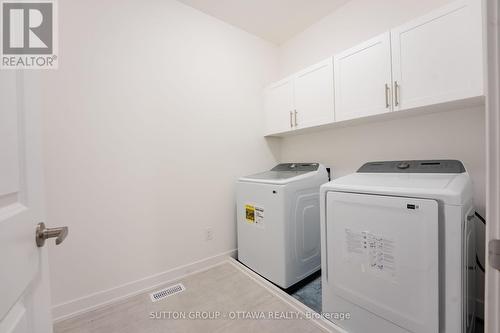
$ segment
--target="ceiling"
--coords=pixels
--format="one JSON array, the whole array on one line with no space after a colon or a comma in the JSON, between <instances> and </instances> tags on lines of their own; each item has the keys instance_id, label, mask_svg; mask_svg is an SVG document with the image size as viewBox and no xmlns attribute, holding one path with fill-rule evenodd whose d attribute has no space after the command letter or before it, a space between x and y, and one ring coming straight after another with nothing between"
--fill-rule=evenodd
<instances>
[{"instance_id":1,"label":"ceiling","mask_svg":"<svg viewBox=\"0 0 500 333\"><path fill-rule=\"evenodd\" d=\"M178 0L181 2L192 7L269 41L277 44L281 44L342 5L349 0Z\"/></svg>"}]
</instances>

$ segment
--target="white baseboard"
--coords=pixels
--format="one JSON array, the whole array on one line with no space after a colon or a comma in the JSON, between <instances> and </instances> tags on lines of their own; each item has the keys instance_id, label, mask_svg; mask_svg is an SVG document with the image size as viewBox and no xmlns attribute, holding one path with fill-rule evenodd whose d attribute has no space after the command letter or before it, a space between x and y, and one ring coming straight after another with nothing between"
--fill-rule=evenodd
<instances>
[{"instance_id":1,"label":"white baseboard","mask_svg":"<svg viewBox=\"0 0 500 333\"><path fill-rule=\"evenodd\" d=\"M234 249L229 251L188 264L138 280L131 282L106 290L101 291L76 299L56 305L52 307L52 314L55 322L63 320L91 311L109 304L144 292L164 284L181 278L191 274L203 271L226 261L229 256L235 258L238 250Z\"/></svg>"}]
</instances>

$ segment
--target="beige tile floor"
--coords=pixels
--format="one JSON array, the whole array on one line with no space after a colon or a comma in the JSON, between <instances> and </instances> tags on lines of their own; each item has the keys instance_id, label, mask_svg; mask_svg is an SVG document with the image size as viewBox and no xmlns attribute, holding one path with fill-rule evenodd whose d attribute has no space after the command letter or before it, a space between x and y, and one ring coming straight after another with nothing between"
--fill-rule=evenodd
<instances>
[{"instance_id":1,"label":"beige tile floor","mask_svg":"<svg viewBox=\"0 0 500 333\"><path fill-rule=\"evenodd\" d=\"M325 332L310 320L304 319L240 319L223 318L224 313L228 316L235 315L235 311L246 311L259 314L263 313L267 318L270 312L298 315L297 311L248 276L230 263L225 263L205 271L191 275L180 280L187 289L183 292L169 297L158 302L152 303L148 293L141 294L115 304L60 322L55 325L55 333L119 333L145 332L143 333L170 332L188 333L195 332L214 332L221 333L226 332L291 333L298 332L302 333ZM150 319L150 313L160 316L164 316L163 311L168 314L181 313L192 315L199 311L208 311L204 313L221 312L220 318L211 320L195 319Z\"/></svg>"}]
</instances>

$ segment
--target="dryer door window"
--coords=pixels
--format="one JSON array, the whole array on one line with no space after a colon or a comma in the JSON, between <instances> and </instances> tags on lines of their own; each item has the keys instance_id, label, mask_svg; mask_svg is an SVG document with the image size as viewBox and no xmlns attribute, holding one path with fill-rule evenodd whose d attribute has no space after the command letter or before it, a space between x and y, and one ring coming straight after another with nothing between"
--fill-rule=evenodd
<instances>
[{"instance_id":1,"label":"dryer door window","mask_svg":"<svg viewBox=\"0 0 500 333\"><path fill-rule=\"evenodd\" d=\"M368 327L381 324L403 328L412 332L438 332L439 327L438 274L438 203L433 200L334 192L327 192L327 213L328 281L334 298L340 298L357 309L365 311L364 319L352 317L351 321L364 320ZM334 309L341 312L347 309ZM336 304L334 299L330 304Z\"/></svg>"}]
</instances>

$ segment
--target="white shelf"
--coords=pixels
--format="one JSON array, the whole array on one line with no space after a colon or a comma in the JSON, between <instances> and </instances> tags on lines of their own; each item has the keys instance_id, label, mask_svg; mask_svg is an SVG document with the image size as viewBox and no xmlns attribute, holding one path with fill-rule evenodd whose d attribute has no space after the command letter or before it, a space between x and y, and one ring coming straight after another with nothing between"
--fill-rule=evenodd
<instances>
[{"instance_id":1,"label":"white shelf","mask_svg":"<svg viewBox=\"0 0 500 333\"><path fill-rule=\"evenodd\" d=\"M364 117L349 120L334 122L328 124L301 129L297 129L283 132L265 135L265 137L286 137L318 132L341 127L353 127L362 124L381 122L404 118L416 117L429 114L438 113L481 106L485 105L485 96L478 96L461 100L449 102L400 111L395 111Z\"/></svg>"}]
</instances>

